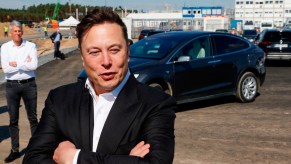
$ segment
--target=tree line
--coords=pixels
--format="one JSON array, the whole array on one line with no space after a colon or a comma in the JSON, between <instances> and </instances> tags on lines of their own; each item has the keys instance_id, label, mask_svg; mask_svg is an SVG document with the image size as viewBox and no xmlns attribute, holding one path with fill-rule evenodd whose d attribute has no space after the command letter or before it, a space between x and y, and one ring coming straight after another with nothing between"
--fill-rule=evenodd
<instances>
[{"instance_id":1,"label":"tree line","mask_svg":"<svg viewBox=\"0 0 291 164\"><path fill-rule=\"evenodd\" d=\"M21 23L35 22L39 22L45 20L46 17L51 18L53 15L56 4L38 4L40 5L35 5L27 7L23 5L22 9L6 9L0 8L0 22L9 22L13 20L17 20L23 22ZM60 6L56 19L59 20L67 19L70 15L76 17L76 9L78 9L78 13L79 19L81 19L86 15L86 11L89 11L95 8L105 7L103 6L84 6L77 4L73 4L69 5L68 1L66 4L60 4ZM121 13L125 10L120 6L113 9L117 12ZM136 10L133 12L137 12ZM127 12L131 12L133 11L129 11Z\"/></svg>"}]
</instances>

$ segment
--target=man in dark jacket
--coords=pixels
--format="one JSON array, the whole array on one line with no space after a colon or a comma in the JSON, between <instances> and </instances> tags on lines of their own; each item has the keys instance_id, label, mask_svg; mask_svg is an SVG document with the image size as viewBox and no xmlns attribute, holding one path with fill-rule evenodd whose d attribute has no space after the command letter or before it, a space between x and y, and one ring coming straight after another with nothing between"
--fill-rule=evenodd
<instances>
[{"instance_id":1,"label":"man in dark jacket","mask_svg":"<svg viewBox=\"0 0 291 164\"><path fill-rule=\"evenodd\" d=\"M172 164L174 156L174 129L175 111L177 107L175 99L169 95L161 91L138 82L130 71L128 66L130 46L125 25L119 16L110 8L102 8L94 10L84 17L77 27L77 33L82 61L88 77L86 80L63 86L53 90L48 94L38 128L30 140L23 163L32 164L60 163L99 164L140 164Z\"/></svg>"},{"instance_id":2,"label":"man in dark jacket","mask_svg":"<svg viewBox=\"0 0 291 164\"><path fill-rule=\"evenodd\" d=\"M60 49L59 51L60 47L60 42L62 39L62 34L61 34L59 29L57 29L57 31L53 33L50 37L50 38L54 44L54 58L57 59L57 57L60 57Z\"/></svg>"}]
</instances>

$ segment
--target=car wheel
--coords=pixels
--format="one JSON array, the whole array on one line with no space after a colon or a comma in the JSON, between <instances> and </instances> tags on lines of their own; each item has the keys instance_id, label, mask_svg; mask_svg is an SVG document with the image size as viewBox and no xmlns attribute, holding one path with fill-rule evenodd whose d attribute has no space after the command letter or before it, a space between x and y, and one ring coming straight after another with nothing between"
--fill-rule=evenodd
<instances>
[{"instance_id":1,"label":"car wheel","mask_svg":"<svg viewBox=\"0 0 291 164\"><path fill-rule=\"evenodd\" d=\"M257 95L258 91L258 87L259 87L258 83L258 79L257 78L254 74L250 72L245 72L241 77L238 83L236 94L237 98L242 102L245 103L254 101Z\"/></svg>"},{"instance_id":2,"label":"car wheel","mask_svg":"<svg viewBox=\"0 0 291 164\"><path fill-rule=\"evenodd\" d=\"M150 86L165 92L166 93L170 95L170 90L167 88L163 88L162 85L161 85L157 83L152 83L148 85Z\"/></svg>"}]
</instances>

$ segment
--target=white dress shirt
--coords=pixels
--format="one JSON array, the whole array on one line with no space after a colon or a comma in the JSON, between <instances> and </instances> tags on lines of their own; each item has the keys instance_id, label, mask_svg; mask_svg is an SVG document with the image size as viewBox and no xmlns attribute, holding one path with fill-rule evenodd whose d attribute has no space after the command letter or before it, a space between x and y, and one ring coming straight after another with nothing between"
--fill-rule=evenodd
<instances>
[{"instance_id":1,"label":"white dress shirt","mask_svg":"<svg viewBox=\"0 0 291 164\"><path fill-rule=\"evenodd\" d=\"M13 41L10 41L6 43L1 46L1 63L3 71L5 74L5 79L10 80L21 80L28 79L34 77L35 77L35 71L37 67L37 62L38 62L36 46L34 43L24 40L22 40L22 42L20 46L15 45ZM15 61L17 62L17 66L15 67L10 66L8 62Z\"/></svg>"},{"instance_id":2,"label":"white dress shirt","mask_svg":"<svg viewBox=\"0 0 291 164\"><path fill-rule=\"evenodd\" d=\"M96 152L98 144L101 134L103 128L106 120L113 105L119 93L129 78L130 74L129 69L125 77L119 85L112 91L107 93L101 94L97 97L93 87L88 79L86 81L86 86L84 87L88 88L91 95L93 99L94 115L94 120L93 137L93 141L92 152ZM78 150L74 157L73 163L76 164L80 149L78 149Z\"/></svg>"}]
</instances>

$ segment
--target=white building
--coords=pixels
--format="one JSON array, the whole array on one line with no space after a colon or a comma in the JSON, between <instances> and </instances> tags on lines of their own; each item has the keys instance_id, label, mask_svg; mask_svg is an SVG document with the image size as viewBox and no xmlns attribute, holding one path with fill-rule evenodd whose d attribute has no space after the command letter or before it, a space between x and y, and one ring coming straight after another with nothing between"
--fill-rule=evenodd
<instances>
[{"instance_id":1,"label":"white building","mask_svg":"<svg viewBox=\"0 0 291 164\"><path fill-rule=\"evenodd\" d=\"M218 8L223 8L221 7L201 7L201 13L197 14L196 12L200 7L188 7L179 11L171 12L163 12L157 13L159 12L141 13L132 13L123 18L128 30L128 34L130 39L138 38L140 31L144 29L177 30L195 30L214 31L217 29L228 29L229 21L228 17L223 15L222 11L218 12ZM204 14L204 8L206 12Z\"/></svg>"},{"instance_id":2,"label":"white building","mask_svg":"<svg viewBox=\"0 0 291 164\"><path fill-rule=\"evenodd\" d=\"M236 0L235 3L235 19L239 20L243 20L243 22L249 21L253 21L255 27L260 27L262 23L267 22L272 22L274 27L282 27L286 21L287 20L291 18L291 0Z\"/></svg>"}]
</instances>

